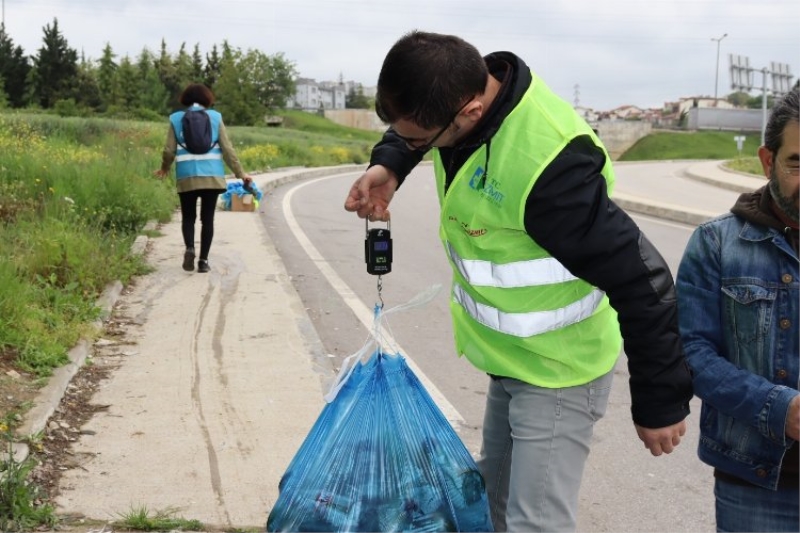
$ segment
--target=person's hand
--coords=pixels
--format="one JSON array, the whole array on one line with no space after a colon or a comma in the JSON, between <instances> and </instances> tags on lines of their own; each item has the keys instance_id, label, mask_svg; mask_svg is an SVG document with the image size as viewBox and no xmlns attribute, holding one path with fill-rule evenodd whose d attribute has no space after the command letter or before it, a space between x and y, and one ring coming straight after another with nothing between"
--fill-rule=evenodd
<instances>
[{"instance_id":1,"label":"person's hand","mask_svg":"<svg viewBox=\"0 0 800 533\"><path fill-rule=\"evenodd\" d=\"M152 174L160 179L162 179L167 176L168 171L166 171L162 169L159 169L155 171Z\"/></svg>"},{"instance_id":2,"label":"person's hand","mask_svg":"<svg viewBox=\"0 0 800 533\"><path fill-rule=\"evenodd\" d=\"M800 395L796 395L789 404L789 409L787 415L785 434L790 438L797 441L800 440Z\"/></svg>"},{"instance_id":3,"label":"person's hand","mask_svg":"<svg viewBox=\"0 0 800 533\"><path fill-rule=\"evenodd\" d=\"M635 425L637 433L640 439L649 450L653 456L659 456L663 453L670 453L680 444L681 438L686 433L686 425L684 420L680 422L666 427L653 429Z\"/></svg>"},{"instance_id":4,"label":"person's hand","mask_svg":"<svg viewBox=\"0 0 800 533\"><path fill-rule=\"evenodd\" d=\"M388 206L391 201L399 183L395 174L387 168L381 165L376 165L371 167L360 177L353 184L346 199L344 206L347 211L356 212L360 218L367 218L371 221L389 221L390 217Z\"/></svg>"},{"instance_id":5,"label":"person's hand","mask_svg":"<svg viewBox=\"0 0 800 533\"><path fill-rule=\"evenodd\" d=\"M253 180L251 176L247 175L246 174L243 178L243 188L248 189L251 185Z\"/></svg>"}]
</instances>

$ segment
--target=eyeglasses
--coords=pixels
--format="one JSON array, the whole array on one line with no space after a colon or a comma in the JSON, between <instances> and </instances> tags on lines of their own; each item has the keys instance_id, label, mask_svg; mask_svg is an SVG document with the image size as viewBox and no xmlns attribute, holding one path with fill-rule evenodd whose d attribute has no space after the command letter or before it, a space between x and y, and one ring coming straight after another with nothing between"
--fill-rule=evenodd
<instances>
[{"instance_id":1,"label":"eyeglasses","mask_svg":"<svg viewBox=\"0 0 800 533\"><path fill-rule=\"evenodd\" d=\"M395 135L405 142L411 150L421 153L425 153L429 151L437 140L444 134L464 108L470 103L471 99L466 102L458 109L441 129L429 140L423 144L419 145L417 144L421 139L408 138L400 135L395 132Z\"/></svg>"},{"instance_id":2,"label":"eyeglasses","mask_svg":"<svg viewBox=\"0 0 800 533\"><path fill-rule=\"evenodd\" d=\"M787 167L782 164L780 160L775 158L776 165L779 169L781 173L788 177L796 177L800 176L800 166L794 165Z\"/></svg>"}]
</instances>

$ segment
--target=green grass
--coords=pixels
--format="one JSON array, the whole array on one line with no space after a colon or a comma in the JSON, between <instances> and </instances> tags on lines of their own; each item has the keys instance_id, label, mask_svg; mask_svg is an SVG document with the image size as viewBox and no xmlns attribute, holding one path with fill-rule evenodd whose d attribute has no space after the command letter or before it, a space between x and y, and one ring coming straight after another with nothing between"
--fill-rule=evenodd
<instances>
[{"instance_id":1,"label":"green grass","mask_svg":"<svg viewBox=\"0 0 800 533\"><path fill-rule=\"evenodd\" d=\"M127 513L120 514L121 520L113 525L135 531L202 531L204 528L204 524L197 520L191 520L176 516L177 512L171 509L156 511L152 512L145 506L137 508L133 508Z\"/></svg>"},{"instance_id":2,"label":"green grass","mask_svg":"<svg viewBox=\"0 0 800 533\"><path fill-rule=\"evenodd\" d=\"M658 131L641 139L622 155L618 160L625 161L674 160L685 159L718 159L722 160L735 159L739 156L734 136L739 135L732 132L668 132ZM747 157L755 156L760 144L760 135L751 133L747 134L741 155Z\"/></svg>"},{"instance_id":3,"label":"green grass","mask_svg":"<svg viewBox=\"0 0 800 533\"><path fill-rule=\"evenodd\" d=\"M20 462L14 458L8 434L4 433L2 442L6 458L0 462L0 531L24 531L36 528L51 527L55 525L57 521L54 509L49 503L43 502L44 496L42 489L29 481L28 477L30 472L36 465L35 460L29 457L24 461Z\"/></svg>"},{"instance_id":4,"label":"green grass","mask_svg":"<svg viewBox=\"0 0 800 533\"><path fill-rule=\"evenodd\" d=\"M725 166L735 171L758 175L763 177L764 173L759 157L740 157L726 162Z\"/></svg>"}]
</instances>

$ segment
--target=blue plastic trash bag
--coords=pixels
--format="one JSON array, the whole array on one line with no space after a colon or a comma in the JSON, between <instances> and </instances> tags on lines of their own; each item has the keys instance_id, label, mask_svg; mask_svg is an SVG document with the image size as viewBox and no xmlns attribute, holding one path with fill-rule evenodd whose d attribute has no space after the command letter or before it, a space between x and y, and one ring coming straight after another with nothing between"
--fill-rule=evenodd
<instances>
[{"instance_id":1,"label":"blue plastic trash bag","mask_svg":"<svg viewBox=\"0 0 800 533\"><path fill-rule=\"evenodd\" d=\"M387 354L378 346L365 361L358 361L349 368L334 391L279 483L279 496L267 520L267 531L337 531L368 532L493 531L484 482L471 455L401 354Z\"/></svg>"},{"instance_id":2,"label":"blue plastic trash bag","mask_svg":"<svg viewBox=\"0 0 800 533\"><path fill-rule=\"evenodd\" d=\"M227 183L227 188L226 192L220 195L220 201L222 205L222 209L228 211L232 210L232 195L242 196L246 194L253 194L257 207L263 196L263 192L259 188L255 181L250 182L251 191L245 190L241 180L232 180Z\"/></svg>"}]
</instances>

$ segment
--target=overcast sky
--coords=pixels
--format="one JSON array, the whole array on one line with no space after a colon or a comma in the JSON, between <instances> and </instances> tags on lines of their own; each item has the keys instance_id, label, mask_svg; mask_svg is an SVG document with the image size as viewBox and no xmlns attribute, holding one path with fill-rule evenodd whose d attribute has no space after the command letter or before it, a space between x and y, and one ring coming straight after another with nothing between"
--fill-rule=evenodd
<instances>
[{"instance_id":1,"label":"overcast sky","mask_svg":"<svg viewBox=\"0 0 800 533\"><path fill-rule=\"evenodd\" d=\"M711 39L727 34L720 42L718 95L731 93L728 53L749 57L751 65L760 70L774 61L789 64L795 77L800 69L800 0L467 0L195 0L184 2L161 0L2 0L7 35L30 56L42 46L43 28L57 18L60 30L70 46L91 59L98 59L107 43L118 56L136 57L144 47L158 53L163 38L172 54L185 42L190 53L197 43L203 53L226 40L235 48L259 50L269 55L281 53L296 66L300 76L321 81L343 78L374 86L385 53L400 36L412 29L457 34L475 45L484 54L505 49L519 55L557 94L573 103L603 111L627 104L659 108L666 102L687 96L714 95L718 44ZM761 72L754 78L761 87Z\"/></svg>"}]
</instances>

